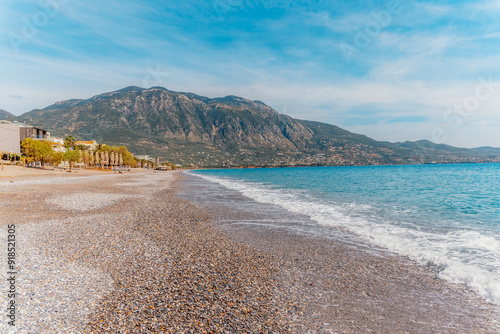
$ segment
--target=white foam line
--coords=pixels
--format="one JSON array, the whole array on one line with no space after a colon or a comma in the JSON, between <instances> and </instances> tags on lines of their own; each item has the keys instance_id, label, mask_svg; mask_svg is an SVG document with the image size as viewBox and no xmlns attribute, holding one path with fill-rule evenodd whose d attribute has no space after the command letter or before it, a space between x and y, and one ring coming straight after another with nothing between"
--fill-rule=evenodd
<instances>
[{"instance_id":1,"label":"white foam line","mask_svg":"<svg viewBox=\"0 0 500 334\"><path fill-rule=\"evenodd\" d=\"M200 174L188 173L202 178L208 181L217 183L229 189L235 190L247 197L261 203L273 204L284 208L292 212L306 215L321 225L341 227L358 235L370 242L388 249L393 252L408 256L424 264L432 264L443 268L439 275L443 278L456 283L463 283L490 301L500 305L500 235L498 238L475 231L458 230L441 235L420 230L401 227L386 221L370 221L366 218L351 216L342 212L342 206L334 203L321 203L301 194L287 193L262 184ZM467 248L476 253L469 258L463 253Z\"/></svg>"}]
</instances>

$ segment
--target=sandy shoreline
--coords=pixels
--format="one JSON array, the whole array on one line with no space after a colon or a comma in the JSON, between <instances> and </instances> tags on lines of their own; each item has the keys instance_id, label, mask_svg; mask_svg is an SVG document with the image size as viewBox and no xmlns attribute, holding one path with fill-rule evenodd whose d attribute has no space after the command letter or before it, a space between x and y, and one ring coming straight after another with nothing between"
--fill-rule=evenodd
<instances>
[{"instance_id":1,"label":"sandy shoreline","mask_svg":"<svg viewBox=\"0 0 500 334\"><path fill-rule=\"evenodd\" d=\"M183 178L179 172L110 174L101 172L76 174L49 172L49 177L37 175L0 177L0 233L6 235L6 225L15 222L19 268L18 287L18 333L38 332L49 333L138 333L205 332L376 333L499 333L498 307L487 303L473 293L435 278L432 274L402 258L375 256L332 241L256 229L227 229L217 223L214 215L205 212L188 201L174 196ZM0 333L9 330L5 315L1 312ZM238 219L238 210L220 213ZM1 248L2 263L6 261L5 247Z\"/></svg>"}]
</instances>

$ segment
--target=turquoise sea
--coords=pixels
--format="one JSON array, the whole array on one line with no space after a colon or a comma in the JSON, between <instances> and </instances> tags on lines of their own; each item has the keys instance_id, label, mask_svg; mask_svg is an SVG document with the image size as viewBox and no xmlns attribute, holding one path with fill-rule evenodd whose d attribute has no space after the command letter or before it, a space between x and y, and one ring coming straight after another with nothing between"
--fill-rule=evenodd
<instances>
[{"instance_id":1,"label":"turquoise sea","mask_svg":"<svg viewBox=\"0 0 500 334\"><path fill-rule=\"evenodd\" d=\"M500 304L500 164L459 164L455 165L370 166L360 167L331 167L252 169L208 170L193 171L189 174L241 195L255 202L274 206L291 213L306 215L326 234L332 227L353 233L365 241L418 261L438 273L440 277L453 282L465 284L491 302ZM234 201L228 194L224 201ZM280 224L287 224L286 220L281 219Z\"/></svg>"}]
</instances>

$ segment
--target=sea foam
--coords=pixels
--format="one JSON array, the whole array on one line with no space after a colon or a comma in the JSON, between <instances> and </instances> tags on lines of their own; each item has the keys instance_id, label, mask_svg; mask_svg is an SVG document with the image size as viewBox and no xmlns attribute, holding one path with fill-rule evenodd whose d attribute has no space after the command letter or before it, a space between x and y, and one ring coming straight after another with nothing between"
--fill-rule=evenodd
<instances>
[{"instance_id":1,"label":"sea foam","mask_svg":"<svg viewBox=\"0 0 500 334\"><path fill-rule=\"evenodd\" d=\"M229 189L235 190L257 202L276 205L295 213L304 214L323 226L339 227L356 234L365 240L399 254L407 256L436 271L440 277L455 283L464 284L492 302L500 305L500 240L481 231L472 229L462 229L450 230L440 233L438 228L434 229L424 229L410 221L391 221L377 215L377 208L365 204L349 203L338 203L315 197L306 191L293 189L280 189L260 183L197 173L191 173L208 181L217 183ZM408 215L412 211L407 209Z\"/></svg>"}]
</instances>

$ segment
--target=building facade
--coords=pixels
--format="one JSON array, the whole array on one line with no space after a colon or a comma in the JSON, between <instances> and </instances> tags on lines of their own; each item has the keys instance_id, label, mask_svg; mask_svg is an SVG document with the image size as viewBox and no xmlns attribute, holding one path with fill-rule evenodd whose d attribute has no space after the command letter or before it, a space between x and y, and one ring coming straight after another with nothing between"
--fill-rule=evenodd
<instances>
[{"instance_id":1,"label":"building facade","mask_svg":"<svg viewBox=\"0 0 500 334\"><path fill-rule=\"evenodd\" d=\"M94 151L97 149L98 143L94 140L90 141L77 141L76 140L75 145L82 145L89 151Z\"/></svg>"},{"instance_id":2,"label":"building facade","mask_svg":"<svg viewBox=\"0 0 500 334\"><path fill-rule=\"evenodd\" d=\"M0 121L0 152L4 153L15 154L21 154L21 143L24 139L29 138L40 140L46 140L48 132L40 128L29 125L23 123L6 121Z\"/></svg>"},{"instance_id":3,"label":"building facade","mask_svg":"<svg viewBox=\"0 0 500 334\"><path fill-rule=\"evenodd\" d=\"M0 122L0 153L16 154L20 154L20 133L18 125L8 123Z\"/></svg>"}]
</instances>

